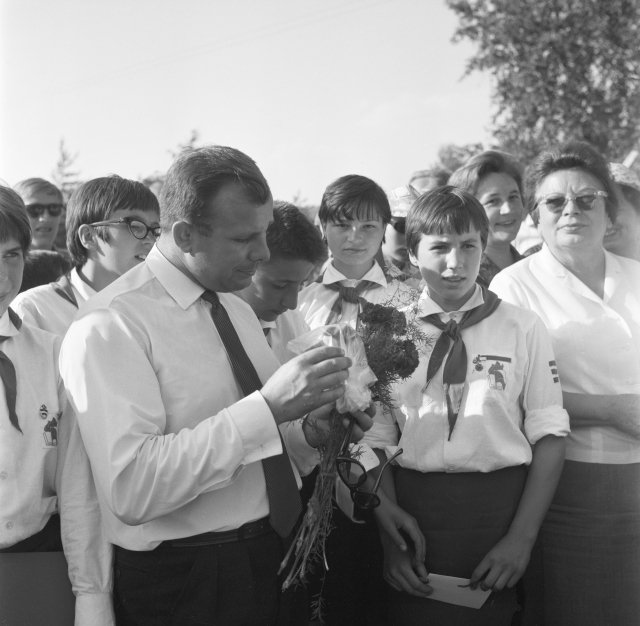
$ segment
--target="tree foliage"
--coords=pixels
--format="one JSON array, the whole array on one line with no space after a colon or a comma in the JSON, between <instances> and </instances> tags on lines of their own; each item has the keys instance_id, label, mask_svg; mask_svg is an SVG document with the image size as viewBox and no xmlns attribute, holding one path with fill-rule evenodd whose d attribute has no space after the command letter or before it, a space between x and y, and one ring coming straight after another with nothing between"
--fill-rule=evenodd
<instances>
[{"instance_id":1,"label":"tree foliage","mask_svg":"<svg viewBox=\"0 0 640 626\"><path fill-rule=\"evenodd\" d=\"M466 74L476 71L488 71L493 77L493 99L496 111L493 121L494 139L504 148L527 161L544 147L572 138L590 141L610 158L620 160L637 144L640 134L640 2L635 0L447 0L447 5L459 16L459 25L453 37L454 42L466 39L477 45L477 51L467 64Z\"/></svg>"},{"instance_id":2,"label":"tree foliage","mask_svg":"<svg viewBox=\"0 0 640 626\"><path fill-rule=\"evenodd\" d=\"M54 182L62 192L65 204L67 203L72 193L82 182L79 176L79 172L74 165L78 155L70 152L66 146L63 138L59 143L59 154L55 169L52 172L52 178Z\"/></svg>"},{"instance_id":3,"label":"tree foliage","mask_svg":"<svg viewBox=\"0 0 640 626\"><path fill-rule=\"evenodd\" d=\"M483 146L480 142L461 145L451 144L446 144L441 146L438 151L438 164L445 168L450 172L453 172L469 160L470 158L483 151Z\"/></svg>"}]
</instances>

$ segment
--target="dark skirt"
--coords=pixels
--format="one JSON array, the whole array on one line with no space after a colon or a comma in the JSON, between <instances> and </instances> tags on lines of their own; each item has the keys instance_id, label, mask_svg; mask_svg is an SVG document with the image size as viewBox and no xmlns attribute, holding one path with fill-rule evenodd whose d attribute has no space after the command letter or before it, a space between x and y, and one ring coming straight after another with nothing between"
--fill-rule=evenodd
<instances>
[{"instance_id":1,"label":"dark skirt","mask_svg":"<svg viewBox=\"0 0 640 626\"><path fill-rule=\"evenodd\" d=\"M425 473L399 468L396 472L396 492L399 505L415 517L426 539L426 567L428 572L466 578L470 578L473 571L488 552L506 533L516 512L527 476L526 466L519 466L488 473ZM393 592L390 607L390 622L395 626L432 624L439 626L457 625L472 626L508 626L517 607L515 592L512 588L491 594L481 609L473 609L421 598L398 592Z\"/></svg>"},{"instance_id":2,"label":"dark skirt","mask_svg":"<svg viewBox=\"0 0 640 626\"><path fill-rule=\"evenodd\" d=\"M539 551L526 577L525 624L551 626L640 626L640 464L601 464L566 461L555 497L541 531L537 547Z\"/></svg>"}]
</instances>

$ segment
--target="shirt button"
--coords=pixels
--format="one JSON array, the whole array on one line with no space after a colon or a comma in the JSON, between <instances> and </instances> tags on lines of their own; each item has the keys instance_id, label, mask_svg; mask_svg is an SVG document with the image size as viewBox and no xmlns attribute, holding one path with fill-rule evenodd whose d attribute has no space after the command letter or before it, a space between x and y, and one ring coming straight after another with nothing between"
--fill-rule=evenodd
<instances>
[{"instance_id":1,"label":"shirt button","mask_svg":"<svg viewBox=\"0 0 640 626\"><path fill-rule=\"evenodd\" d=\"M10 530L11 529L13 528L14 524L12 521L8 521L5 525L6 528Z\"/></svg>"},{"instance_id":2,"label":"shirt button","mask_svg":"<svg viewBox=\"0 0 640 626\"><path fill-rule=\"evenodd\" d=\"M6 471L2 471L1 473L0 471L0 480L3 480L7 478L8 477L8 473Z\"/></svg>"}]
</instances>

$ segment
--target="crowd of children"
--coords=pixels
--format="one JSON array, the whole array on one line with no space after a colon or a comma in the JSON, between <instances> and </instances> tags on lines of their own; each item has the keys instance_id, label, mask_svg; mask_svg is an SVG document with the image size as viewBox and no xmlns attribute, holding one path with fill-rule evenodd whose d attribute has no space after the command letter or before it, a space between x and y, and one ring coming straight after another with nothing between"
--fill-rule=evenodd
<instances>
[{"instance_id":1,"label":"crowd of children","mask_svg":"<svg viewBox=\"0 0 640 626\"><path fill-rule=\"evenodd\" d=\"M0 411L0 572L8 572L5 554L64 553L75 601L75 625L148 624L309 624L314 595L321 598L323 620L331 625L630 625L631 609L615 612L592 580L587 559L562 575L582 577L590 598L577 598L575 586L551 575L559 552L547 537L567 483L587 457L571 457L571 450L589 450L589 462L633 483L607 487L626 508L600 534L624 533L625 569L615 581L617 603L636 595L640 570L640 299L638 241L624 235L640 222L640 182L627 167L606 164L588 145L568 144L537 160L526 173L512 156L494 149L475 156L455 172L421 172L410 185L385 192L375 181L360 175L344 175L326 186L318 211L319 230L293 204L273 200L267 182L250 158L228 147L207 147L177 157L159 199L141 183L111 175L81 184L66 206L67 251L56 250L54 241L63 206L61 193L47 181L32 178L0 191ZM426 336L416 371L393 387L393 406L357 413L353 437L375 450L381 466L401 448L391 471L380 475L382 506L363 513L357 524L336 506L325 553L304 593L279 594L277 565L291 532L276 521L274 478L310 492L330 408L342 393L349 363L338 349L318 348L296 357L287 343L314 328L342 322L358 330L362 301L396 307ZM462 578L470 588L492 592L479 609L432 599L431 574ZM601 334L593 344L623 353L628 372L622 374L618 357L603 358L600 370L578 365L580 350L597 359L594 351L563 339L559 319L588 342L591 328ZM26 260L35 248L70 262L19 295ZM517 251L514 244L527 208L541 224L542 250ZM541 276L558 299L576 291L570 314L545 299ZM587 391L603 417L588 417L583 386L616 392ZM61 624L62 607L53 605L43 623ZM587 250L591 276L581 276L581 250ZM607 402L626 417L604 418ZM21 607L0 608L0 617L20 615ZM572 530L595 542L591 525ZM617 564L611 547L596 555ZM603 520L603 495L592 515ZM391 524L406 528L402 535L387 532ZM14 570L29 585L29 569ZM554 594L541 592L553 580Z\"/></svg>"}]
</instances>

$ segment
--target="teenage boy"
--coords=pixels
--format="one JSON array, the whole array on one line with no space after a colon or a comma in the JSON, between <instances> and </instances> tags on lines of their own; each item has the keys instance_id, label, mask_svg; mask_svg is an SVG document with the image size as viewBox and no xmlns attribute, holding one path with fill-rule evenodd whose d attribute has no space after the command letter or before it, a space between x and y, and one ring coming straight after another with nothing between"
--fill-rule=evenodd
<instances>
[{"instance_id":1,"label":"teenage boy","mask_svg":"<svg viewBox=\"0 0 640 626\"><path fill-rule=\"evenodd\" d=\"M564 441L569 429L550 340L540 319L530 312L500 301L495 294L475 284L489 227L484 208L472 195L448 185L423 194L414 204L407 218L406 236L412 260L419 267L426 286L413 312L424 333L431 339L414 374L395 388L397 410L378 414L365 442L380 450L382 459L403 447L393 479L384 476L383 486L400 507L415 517L427 541L426 563L412 561L410 552L402 553L382 537L385 550L385 577L394 589L391 599L391 623L401 625L433 623L445 626L458 623L509 625L516 606L513 588L526 568L535 539L557 485L564 458ZM426 572L470 579L471 588L493 589L494 594L479 610L431 600Z\"/></svg>"},{"instance_id":2,"label":"teenage boy","mask_svg":"<svg viewBox=\"0 0 640 626\"><path fill-rule=\"evenodd\" d=\"M92 179L81 185L72 195L67 210L67 245L75 267L56 282L36 287L19 294L12 306L24 320L48 331L63 336L76 315L79 305L101 290L127 271L144 260L159 233L159 206L156 196L141 183L115 176Z\"/></svg>"},{"instance_id":3,"label":"teenage boy","mask_svg":"<svg viewBox=\"0 0 640 626\"><path fill-rule=\"evenodd\" d=\"M41 178L28 178L17 183L14 188L23 201L32 231L32 249L55 250L55 242L64 208L64 203L61 191L49 181Z\"/></svg>"},{"instance_id":4,"label":"teenage boy","mask_svg":"<svg viewBox=\"0 0 640 626\"><path fill-rule=\"evenodd\" d=\"M259 265L250 285L236 293L250 305L259 319L268 342L282 364L294 356L287 347L288 341L310 330L297 308L299 292L317 267L324 262L327 256L326 248L318 231L299 209L289 203L277 201L274 205L272 222L267 229L267 244L270 254L269 260Z\"/></svg>"},{"instance_id":5,"label":"teenage boy","mask_svg":"<svg viewBox=\"0 0 640 626\"><path fill-rule=\"evenodd\" d=\"M110 594L111 551L101 536L99 511L89 464L80 440L74 414L67 402L57 367L59 340L55 335L23 323L9 306L21 283L25 255L31 241L31 231L21 198L9 188L0 187L0 405L0 559L2 563L3 591L7 588L7 563L11 570L11 584L19 589L29 589L36 573L21 565L23 553L65 551L69 576L76 596L75 625L113 624ZM39 578L42 586L32 588L31 601L37 606L44 598L53 599L54 605L46 608L51 624L64 617L57 612L60 584L56 579ZM12 599L3 594L2 616L13 623L32 623L34 606L11 606ZM47 567L57 561L46 560Z\"/></svg>"}]
</instances>

